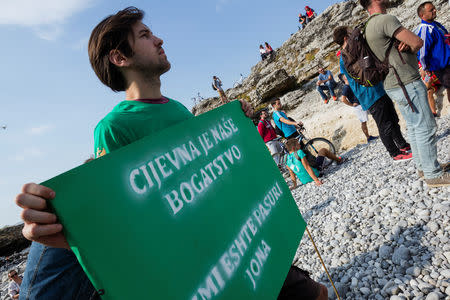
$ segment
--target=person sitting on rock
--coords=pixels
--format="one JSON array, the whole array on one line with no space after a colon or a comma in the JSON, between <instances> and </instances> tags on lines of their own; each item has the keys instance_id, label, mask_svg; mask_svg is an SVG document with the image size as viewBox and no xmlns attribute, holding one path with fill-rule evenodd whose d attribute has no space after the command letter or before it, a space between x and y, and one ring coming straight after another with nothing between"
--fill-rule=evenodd
<instances>
[{"instance_id":1,"label":"person sitting on rock","mask_svg":"<svg viewBox=\"0 0 450 300\"><path fill-rule=\"evenodd\" d=\"M304 15L301 14L303 13L299 13L299 22L302 26L301 30L302 28L303 30L306 26L308 22L308 20L306 16ZM300 30L300 27L299 28Z\"/></svg>"},{"instance_id":2,"label":"person sitting on rock","mask_svg":"<svg viewBox=\"0 0 450 300\"><path fill-rule=\"evenodd\" d=\"M260 45L259 49L262 61L263 60L265 60L267 58L267 54L265 49L264 49L263 45Z\"/></svg>"},{"instance_id":3,"label":"person sitting on rock","mask_svg":"<svg viewBox=\"0 0 450 300\"><path fill-rule=\"evenodd\" d=\"M338 76L341 81L344 85L342 89L342 96L341 98L343 103L353 108L355 114L361 123L361 128L363 132L366 137L368 143L373 140L378 138L370 135L369 134L367 124L368 119L368 115L367 111L363 110L363 109L358 100L352 91L345 75L341 73Z\"/></svg>"},{"instance_id":4,"label":"person sitting on rock","mask_svg":"<svg viewBox=\"0 0 450 300\"><path fill-rule=\"evenodd\" d=\"M317 86L317 90L320 94L325 104L327 104L329 99L327 95L325 94L324 90L329 90L330 94L332 97L335 102L338 98L336 97L334 89L335 89L337 84L336 83L330 70L325 71L323 67L320 67L318 71L319 71L319 73L318 80L316 84Z\"/></svg>"},{"instance_id":5,"label":"person sitting on rock","mask_svg":"<svg viewBox=\"0 0 450 300\"><path fill-rule=\"evenodd\" d=\"M267 43L269 42L265 42L265 51L267 56L271 56L273 54L273 50L271 46Z\"/></svg>"},{"instance_id":6,"label":"person sitting on rock","mask_svg":"<svg viewBox=\"0 0 450 300\"><path fill-rule=\"evenodd\" d=\"M334 161L338 163L342 163L342 158L335 155L328 150L324 148L322 148L318 151L318 155L316 159L316 168L312 167L307 160L305 152L301 150L301 146L298 140L294 138L295 139L289 139L286 144L286 147L289 153L287 158L286 163L287 168L291 171L290 173L293 184L290 189L293 189L297 187L297 182L296 178L298 178L302 184L306 184L310 182L314 181L316 185L320 185L324 182L317 177L321 176L321 175L318 169L322 169L323 166L328 164L329 160Z\"/></svg>"},{"instance_id":7,"label":"person sitting on rock","mask_svg":"<svg viewBox=\"0 0 450 300\"><path fill-rule=\"evenodd\" d=\"M11 281L8 287L8 292L9 296L13 299L19 299L20 286L22 283L22 279L18 274L16 270L10 270L8 273L8 277L10 280Z\"/></svg>"},{"instance_id":8,"label":"person sitting on rock","mask_svg":"<svg viewBox=\"0 0 450 300\"><path fill-rule=\"evenodd\" d=\"M315 11L308 6L305 6L305 8L307 20L308 23L314 19L317 15L316 15Z\"/></svg>"},{"instance_id":9,"label":"person sitting on rock","mask_svg":"<svg viewBox=\"0 0 450 300\"><path fill-rule=\"evenodd\" d=\"M280 158L282 151L282 147L280 143L277 139L277 135L272 125L268 119L270 114L265 110L260 111L260 118L257 129L264 141L271 154L278 166L280 166Z\"/></svg>"}]
</instances>

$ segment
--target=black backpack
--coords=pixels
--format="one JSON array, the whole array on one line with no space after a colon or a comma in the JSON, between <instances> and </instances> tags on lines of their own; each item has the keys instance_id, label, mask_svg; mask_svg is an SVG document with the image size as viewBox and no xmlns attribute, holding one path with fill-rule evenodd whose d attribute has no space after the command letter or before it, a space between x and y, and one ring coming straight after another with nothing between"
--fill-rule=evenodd
<instances>
[{"instance_id":1,"label":"black backpack","mask_svg":"<svg viewBox=\"0 0 450 300\"><path fill-rule=\"evenodd\" d=\"M392 68L399 84L413 112L415 111L407 91L396 70L389 62L389 56L390 52L393 47L397 50L402 61L405 65L405 62L400 52L397 47L399 42L396 39L392 38L385 54L385 58L383 61L379 60L370 48L365 38L364 33L366 27L368 23L373 16L371 16L367 22L356 27L350 34L348 39L346 48L341 51L345 68L349 74L357 83L366 87L372 87L381 82L384 81L390 70Z\"/></svg>"},{"instance_id":2,"label":"black backpack","mask_svg":"<svg viewBox=\"0 0 450 300\"><path fill-rule=\"evenodd\" d=\"M215 86L214 87L214 83L212 83L212 88L213 90L217 90Z\"/></svg>"}]
</instances>

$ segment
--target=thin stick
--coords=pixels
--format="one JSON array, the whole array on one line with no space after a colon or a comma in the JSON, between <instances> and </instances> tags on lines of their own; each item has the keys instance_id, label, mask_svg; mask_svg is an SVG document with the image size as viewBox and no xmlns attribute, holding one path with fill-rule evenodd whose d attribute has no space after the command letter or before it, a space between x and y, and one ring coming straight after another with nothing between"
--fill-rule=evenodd
<instances>
[{"instance_id":1,"label":"thin stick","mask_svg":"<svg viewBox=\"0 0 450 300\"><path fill-rule=\"evenodd\" d=\"M338 292L330 275L326 267L318 250L314 241L313 240L311 235L308 229L308 227L306 227L306 230L308 234L309 238L310 238L316 252L322 264L329 279L336 294L338 300L340 300L340 298Z\"/></svg>"}]
</instances>

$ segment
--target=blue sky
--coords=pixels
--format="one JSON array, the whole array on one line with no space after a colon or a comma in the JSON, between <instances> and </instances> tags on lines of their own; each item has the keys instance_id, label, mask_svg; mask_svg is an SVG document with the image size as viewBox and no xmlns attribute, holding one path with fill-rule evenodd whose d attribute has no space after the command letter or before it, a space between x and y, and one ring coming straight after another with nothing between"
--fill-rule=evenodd
<instances>
[{"instance_id":1,"label":"blue sky","mask_svg":"<svg viewBox=\"0 0 450 300\"><path fill-rule=\"evenodd\" d=\"M41 182L79 165L93 153L93 131L97 122L125 97L123 93L114 93L100 83L90 66L87 54L87 41L94 26L106 16L128 6L135 6L147 12L144 21L156 35L164 40L163 47L173 68L162 77L162 94L180 101L190 109L192 105L192 98L199 92L204 98L217 95L211 88L211 76L216 75L221 78L225 88L231 87L239 78L241 73L246 77L250 72L250 68L260 60L258 46L267 40L276 49L297 30L297 15L307 4L320 13L335 1L306 1L302 0L266 1L225 0L177 1L64 0L16 0L3 3L0 13L0 37L2 44L0 51L3 61L0 77L0 125L7 125L6 130L0 128L0 226L14 224L20 221L20 210L13 202L25 182Z\"/></svg>"}]
</instances>

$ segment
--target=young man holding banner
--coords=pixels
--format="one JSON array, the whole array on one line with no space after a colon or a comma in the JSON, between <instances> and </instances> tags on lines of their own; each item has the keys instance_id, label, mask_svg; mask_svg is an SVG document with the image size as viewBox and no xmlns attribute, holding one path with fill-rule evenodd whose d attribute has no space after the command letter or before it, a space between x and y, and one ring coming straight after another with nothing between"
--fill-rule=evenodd
<instances>
[{"instance_id":1,"label":"young man holding banner","mask_svg":"<svg viewBox=\"0 0 450 300\"><path fill-rule=\"evenodd\" d=\"M170 69L170 64L162 47L163 41L152 33L148 27L142 23L144 12L134 7L129 7L105 19L96 26L91 35L88 52L91 64L100 80L114 91L126 91L126 100L117 105L97 126L94 133L96 158L104 155L158 131L193 117L191 113L179 102L162 96L160 76ZM34 241L31 248L20 294L29 299L97 299L96 291L78 263L74 254L69 250L69 246L62 232L62 226L55 215L47 211L47 201L55 197L55 191L41 185L31 183L23 185L22 193L16 197L16 204L23 208L21 216L24 221L23 235L28 239ZM246 101L241 101L242 108L247 116L253 115L251 107Z\"/></svg>"}]
</instances>

